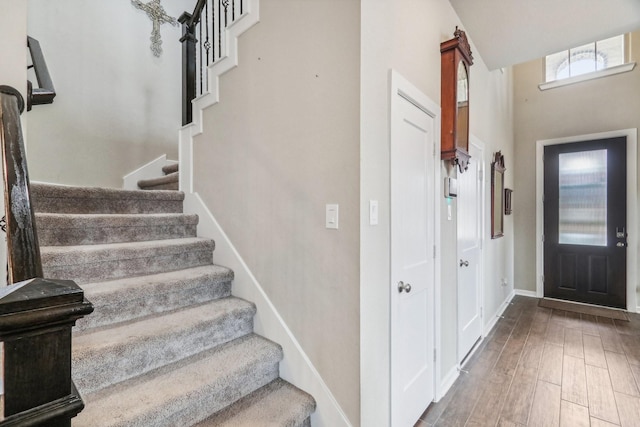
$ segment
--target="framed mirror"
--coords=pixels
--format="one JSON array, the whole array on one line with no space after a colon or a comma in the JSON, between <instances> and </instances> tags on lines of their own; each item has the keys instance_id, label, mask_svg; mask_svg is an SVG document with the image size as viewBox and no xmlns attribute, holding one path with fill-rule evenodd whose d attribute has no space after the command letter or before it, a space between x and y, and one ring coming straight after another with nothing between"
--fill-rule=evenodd
<instances>
[{"instance_id":1,"label":"framed mirror","mask_svg":"<svg viewBox=\"0 0 640 427\"><path fill-rule=\"evenodd\" d=\"M504 163L504 157L500 151L495 153L493 161L491 165L491 239L502 237L504 232L504 173L506 169Z\"/></svg>"}]
</instances>

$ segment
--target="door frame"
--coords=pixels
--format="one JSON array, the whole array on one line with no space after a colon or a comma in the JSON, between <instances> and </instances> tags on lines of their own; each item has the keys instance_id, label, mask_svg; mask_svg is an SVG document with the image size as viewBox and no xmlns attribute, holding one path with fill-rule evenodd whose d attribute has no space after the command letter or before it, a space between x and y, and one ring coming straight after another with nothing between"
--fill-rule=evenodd
<instances>
[{"instance_id":1,"label":"door frame","mask_svg":"<svg viewBox=\"0 0 640 427\"><path fill-rule=\"evenodd\" d=\"M543 243L544 215L543 200L544 176L544 166L543 162L545 146L578 142L619 137L626 137L627 145L627 225L628 233L627 264L627 312L638 312L636 287L638 279L638 216L637 172L637 128L620 130L559 138L540 140L536 141L536 296L540 298L544 296L544 285L542 280L544 272L544 247Z\"/></svg>"},{"instance_id":2,"label":"door frame","mask_svg":"<svg viewBox=\"0 0 640 427\"><path fill-rule=\"evenodd\" d=\"M440 132L441 128L440 107L408 80L392 68L390 72L390 117L389 140L389 151L391 147L391 129L394 125L399 107L400 97L410 102L434 119L434 162L433 181L435 187L433 192L434 202L433 222L434 226L434 313L433 326L434 348L435 352L433 364L434 368L434 400L438 401L441 396L440 383L441 371L440 367L441 355L440 317L441 309L441 272L440 261L441 257L440 209L441 203L444 193L443 185L439 185L441 181L441 168L440 151L441 143ZM394 382L391 377L392 369L392 358L391 337L389 334L389 364L389 386ZM391 248L389 245L389 276L387 282L391 285ZM390 285L387 295L387 302L389 309L391 305L391 294L392 290ZM391 321L391 309L389 311L389 333L390 335L392 330ZM391 225L389 221L389 235L391 239ZM389 170L391 173L391 162L389 156ZM392 408L390 407L389 415L391 416ZM389 189L391 184L389 173Z\"/></svg>"},{"instance_id":3,"label":"door frame","mask_svg":"<svg viewBox=\"0 0 640 427\"><path fill-rule=\"evenodd\" d=\"M485 338L484 307L485 303L484 282L485 233L485 208L486 202L485 197L486 191L485 187L486 179L486 165L484 161L485 151L485 144L481 140L471 133L469 133L469 145L473 145L481 152L481 158L475 161L479 160L480 186L480 212L476 212L479 219L480 245L478 264L479 263L478 287L481 318L481 333L479 337L479 342L465 355L460 355L460 344L459 337L457 337L457 346L456 353L458 366L462 368L464 356L466 357L465 364L471 357L479 347L480 342ZM459 283L457 283L457 302L460 297L459 290ZM456 332L460 333L460 324L458 323ZM458 248L456 244L456 254L458 257Z\"/></svg>"}]
</instances>

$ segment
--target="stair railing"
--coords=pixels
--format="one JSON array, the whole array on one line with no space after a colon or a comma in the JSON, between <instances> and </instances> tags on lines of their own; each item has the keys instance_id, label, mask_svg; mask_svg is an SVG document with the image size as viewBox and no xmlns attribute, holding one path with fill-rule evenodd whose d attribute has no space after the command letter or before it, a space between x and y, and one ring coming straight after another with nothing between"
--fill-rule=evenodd
<instances>
[{"instance_id":1,"label":"stair railing","mask_svg":"<svg viewBox=\"0 0 640 427\"><path fill-rule=\"evenodd\" d=\"M0 418L0 427L15 426L71 427L71 419L84 408L84 404L71 379L71 329L76 320L93 311L93 306L84 297L83 291L73 281L44 279L30 188L20 116L25 107L24 98L15 88L0 85L0 141L2 157L7 238L7 252L9 271L9 286L0 290L0 337L3 347L2 375L4 412Z\"/></svg>"},{"instance_id":2,"label":"stair railing","mask_svg":"<svg viewBox=\"0 0 640 427\"><path fill-rule=\"evenodd\" d=\"M31 58L32 65L28 68L33 68L35 73L38 87L33 89L32 81L28 81L27 100L27 111L30 111L33 105L37 105L52 104L56 94L55 90L39 41L31 37L27 37L27 43Z\"/></svg>"},{"instance_id":3,"label":"stair railing","mask_svg":"<svg viewBox=\"0 0 640 427\"><path fill-rule=\"evenodd\" d=\"M198 97L209 92L207 74L208 67L226 55L226 29L245 14L247 0L198 0L192 13L185 12L177 19L182 25L182 36L180 40L182 44L182 61L183 65L182 82L183 101L182 106L182 125L192 123L192 101Z\"/></svg>"}]
</instances>

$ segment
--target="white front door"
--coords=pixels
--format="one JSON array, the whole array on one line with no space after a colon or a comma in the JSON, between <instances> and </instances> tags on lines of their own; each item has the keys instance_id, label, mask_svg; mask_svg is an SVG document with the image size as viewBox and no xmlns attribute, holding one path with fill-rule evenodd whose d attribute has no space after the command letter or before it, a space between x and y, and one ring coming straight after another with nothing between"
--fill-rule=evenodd
<instances>
[{"instance_id":1,"label":"white front door","mask_svg":"<svg viewBox=\"0 0 640 427\"><path fill-rule=\"evenodd\" d=\"M392 108L391 135L391 303L391 410L392 426L397 427L413 426L434 397L434 286L435 266L434 257L435 213L434 150L436 125L434 117L399 93L395 93Z\"/></svg>"},{"instance_id":2,"label":"white front door","mask_svg":"<svg viewBox=\"0 0 640 427\"><path fill-rule=\"evenodd\" d=\"M471 139L469 146L471 160L466 171L458 174L457 225L458 278L457 282L458 318L458 362L462 362L482 335L483 322L481 313L482 301L482 249L483 187L483 152L479 144Z\"/></svg>"}]
</instances>

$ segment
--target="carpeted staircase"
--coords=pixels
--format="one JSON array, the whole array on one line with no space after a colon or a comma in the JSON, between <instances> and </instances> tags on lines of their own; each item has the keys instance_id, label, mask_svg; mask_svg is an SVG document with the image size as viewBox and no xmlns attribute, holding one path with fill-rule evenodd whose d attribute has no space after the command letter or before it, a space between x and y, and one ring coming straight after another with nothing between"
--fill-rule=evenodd
<instances>
[{"instance_id":1,"label":"carpeted staircase","mask_svg":"<svg viewBox=\"0 0 640 427\"><path fill-rule=\"evenodd\" d=\"M73 339L73 378L87 406L73 421L73 426L171 427L182 426L310 426L310 415L316 408L312 397L279 378L279 362L283 356L281 346L253 333L254 304L231 296L232 270L213 264L214 241L196 237L197 216L182 213L183 193L175 191L133 191L31 184L45 277L74 280L83 287L86 297L95 305L95 312L77 323Z\"/></svg>"},{"instance_id":2,"label":"carpeted staircase","mask_svg":"<svg viewBox=\"0 0 640 427\"><path fill-rule=\"evenodd\" d=\"M179 180L178 163L165 165L162 169L164 176L150 179L140 180L137 182L139 188L145 190L179 190Z\"/></svg>"}]
</instances>

